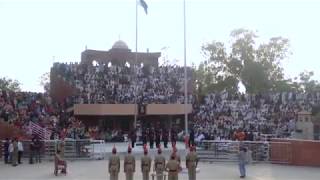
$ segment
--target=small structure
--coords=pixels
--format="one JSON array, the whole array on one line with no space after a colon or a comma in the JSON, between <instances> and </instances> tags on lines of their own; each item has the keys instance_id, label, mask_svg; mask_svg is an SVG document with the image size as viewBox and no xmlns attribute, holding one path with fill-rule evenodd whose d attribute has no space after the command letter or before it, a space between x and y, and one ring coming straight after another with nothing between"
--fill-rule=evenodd
<instances>
[{"instance_id":1,"label":"small structure","mask_svg":"<svg viewBox=\"0 0 320 180\"><path fill-rule=\"evenodd\" d=\"M296 123L296 128L295 137L293 138L309 140L313 140L314 138L314 125L312 120L312 116L311 112L303 111L302 111L298 113L298 119Z\"/></svg>"}]
</instances>

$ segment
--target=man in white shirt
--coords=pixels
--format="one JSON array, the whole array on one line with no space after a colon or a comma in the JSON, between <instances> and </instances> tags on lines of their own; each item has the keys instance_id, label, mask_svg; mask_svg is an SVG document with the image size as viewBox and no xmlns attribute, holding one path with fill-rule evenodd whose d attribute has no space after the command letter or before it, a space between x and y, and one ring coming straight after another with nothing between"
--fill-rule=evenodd
<instances>
[{"instance_id":1,"label":"man in white shirt","mask_svg":"<svg viewBox=\"0 0 320 180\"><path fill-rule=\"evenodd\" d=\"M19 140L18 143L18 163L21 164L21 162L22 164L21 159L23 152L24 151L22 142Z\"/></svg>"}]
</instances>

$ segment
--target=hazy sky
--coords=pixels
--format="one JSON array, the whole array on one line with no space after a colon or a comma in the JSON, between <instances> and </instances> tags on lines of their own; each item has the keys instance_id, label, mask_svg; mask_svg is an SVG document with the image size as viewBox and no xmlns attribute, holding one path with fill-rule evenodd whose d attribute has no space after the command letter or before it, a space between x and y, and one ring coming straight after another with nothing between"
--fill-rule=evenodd
<instances>
[{"instance_id":1,"label":"hazy sky","mask_svg":"<svg viewBox=\"0 0 320 180\"><path fill-rule=\"evenodd\" d=\"M22 84L23 90L34 91L42 91L38 81L43 73L50 71L53 61L66 62L80 61L80 55L87 45L88 49L108 50L119 37L127 43L130 49L135 50L135 0L39 0L35 1L23 0L18 1L12 0L0 0L0 77L4 76L19 80ZM193 62L198 63L204 59L201 53L201 44L215 40L228 42L230 32L236 28L246 28L258 31L260 38L264 41L273 36L282 36L290 39L292 55L283 65L288 77L292 77L305 70L313 70L316 74L315 78L320 80L320 60L318 55L320 39L320 1L303 0L299 1L289 0L270 0L266 1L258 0L186 0L187 6L187 61L189 65ZM139 6L139 32L138 51L144 51L148 50L159 52L164 47L168 47L166 53L170 59L180 59L181 64L183 60L183 0L145 0L149 7L149 14L145 15L143 9Z\"/></svg>"}]
</instances>

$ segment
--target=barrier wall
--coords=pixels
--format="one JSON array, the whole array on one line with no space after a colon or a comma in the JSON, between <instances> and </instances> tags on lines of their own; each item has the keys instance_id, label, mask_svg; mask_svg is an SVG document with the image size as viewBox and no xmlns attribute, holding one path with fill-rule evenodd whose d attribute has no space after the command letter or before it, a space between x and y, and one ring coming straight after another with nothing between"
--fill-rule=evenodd
<instances>
[{"instance_id":1,"label":"barrier wall","mask_svg":"<svg viewBox=\"0 0 320 180\"><path fill-rule=\"evenodd\" d=\"M131 115L133 116L138 110L137 111L138 105L136 104L75 104L74 107L74 114L77 115ZM185 113L185 108L184 104L149 104L147 105L146 106L146 115L181 115ZM188 104L186 109L188 114L192 112L192 105Z\"/></svg>"},{"instance_id":2,"label":"barrier wall","mask_svg":"<svg viewBox=\"0 0 320 180\"><path fill-rule=\"evenodd\" d=\"M291 165L312 166L320 166L320 141L303 140L287 139L272 139L271 145L270 160L271 162L276 163L286 163ZM287 143L286 148L277 147L277 143L281 143L280 142L283 144Z\"/></svg>"},{"instance_id":3,"label":"barrier wall","mask_svg":"<svg viewBox=\"0 0 320 180\"><path fill-rule=\"evenodd\" d=\"M132 104L75 104L74 107L74 114L77 115L133 115L135 114L135 110L137 106L138 105Z\"/></svg>"},{"instance_id":4,"label":"barrier wall","mask_svg":"<svg viewBox=\"0 0 320 180\"><path fill-rule=\"evenodd\" d=\"M185 105L183 104L150 104L146 106L148 107L147 108L146 113L148 115L177 115L184 114L185 112ZM191 104L187 104L186 110L188 114L192 112L192 106Z\"/></svg>"}]
</instances>

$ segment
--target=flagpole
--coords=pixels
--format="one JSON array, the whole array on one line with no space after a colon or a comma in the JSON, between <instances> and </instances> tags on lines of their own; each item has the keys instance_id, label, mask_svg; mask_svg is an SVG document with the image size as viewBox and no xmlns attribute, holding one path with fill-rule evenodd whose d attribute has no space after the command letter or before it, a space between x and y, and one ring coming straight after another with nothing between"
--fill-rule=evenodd
<instances>
[{"instance_id":1,"label":"flagpole","mask_svg":"<svg viewBox=\"0 0 320 180\"><path fill-rule=\"evenodd\" d=\"M138 0L136 0L136 31L135 48L135 63L134 68L135 70L135 65L136 65L138 60L136 59L138 59L137 55L138 41ZM134 128L136 128L137 118L137 111L138 113L137 109L138 107L136 99L136 92L137 80L137 76L135 73L135 79L134 94L135 98L134 96L134 102L136 107L135 107L134 124Z\"/></svg>"},{"instance_id":2,"label":"flagpole","mask_svg":"<svg viewBox=\"0 0 320 180\"><path fill-rule=\"evenodd\" d=\"M184 96L185 96L184 100L184 104L185 122L185 134L188 135L188 120L187 105L188 101L187 84L187 71L186 54L186 4L185 0L183 0L183 10L184 28L184 87Z\"/></svg>"}]
</instances>

